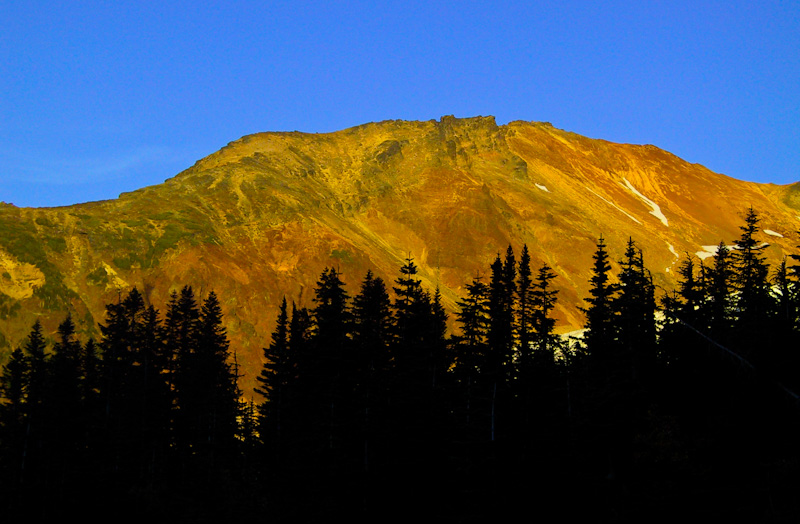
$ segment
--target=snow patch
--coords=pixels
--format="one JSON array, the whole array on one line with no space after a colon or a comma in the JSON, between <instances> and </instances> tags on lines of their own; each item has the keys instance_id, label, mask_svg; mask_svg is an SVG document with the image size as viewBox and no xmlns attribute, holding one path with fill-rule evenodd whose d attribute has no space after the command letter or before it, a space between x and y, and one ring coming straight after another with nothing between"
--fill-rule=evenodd
<instances>
[{"instance_id":1,"label":"snow patch","mask_svg":"<svg viewBox=\"0 0 800 524\"><path fill-rule=\"evenodd\" d=\"M636 218L622 209L622 208L606 199L591 189L587 186L585 186L587 190L608 204L612 206L624 214L635 222L641 225L641 222Z\"/></svg>"},{"instance_id":2,"label":"snow patch","mask_svg":"<svg viewBox=\"0 0 800 524\"><path fill-rule=\"evenodd\" d=\"M703 260L707 258L711 257L715 255L719 246L717 245L707 245L705 246L701 246L702 250L695 253L697 257Z\"/></svg>"},{"instance_id":3,"label":"snow patch","mask_svg":"<svg viewBox=\"0 0 800 524\"><path fill-rule=\"evenodd\" d=\"M667 244L670 252L674 255L675 259L670 267L667 267L665 271L669 273L672 267L677 263L679 259L679 255L672 244L668 243Z\"/></svg>"},{"instance_id":4,"label":"snow patch","mask_svg":"<svg viewBox=\"0 0 800 524\"><path fill-rule=\"evenodd\" d=\"M695 253L699 258L704 259L715 255L719 246L717 245L709 245L705 246L701 246L702 250ZM767 242L763 242L756 248L758 249L765 248L771 245ZM737 250L740 248L735 245L726 245L730 251Z\"/></svg>"},{"instance_id":5,"label":"snow patch","mask_svg":"<svg viewBox=\"0 0 800 524\"><path fill-rule=\"evenodd\" d=\"M675 249L673 245L669 243L667 243L669 250L675 257L677 260L680 257L678 253Z\"/></svg>"},{"instance_id":6,"label":"snow patch","mask_svg":"<svg viewBox=\"0 0 800 524\"><path fill-rule=\"evenodd\" d=\"M548 188L545 186L541 184L535 183L535 186L539 189L545 192L550 192Z\"/></svg>"},{"instance_id":7,"label":"snow patch","mask_svg":"<svg viewBox=\"0 0 800 524\"><path fill-rule=\"evenodd\" d=\"M665 226L670 227L667 219L660 209L660 207L654 202L646 197L633 187L633 186L626 178L623 179L628 189L644 202L651 207L650 213L661 221Z\"/></svg>"},{"instance_id":8,"label":"snow patch","mask_svg":"<svg viewBox=\"0 0 800 524\"><path fill-rule=\"evenodd\" d=\"M762 230L765 234L778 237L783 238L783 235L779 233L772 230L766 229Z\"/></svg>"}]
</instances>

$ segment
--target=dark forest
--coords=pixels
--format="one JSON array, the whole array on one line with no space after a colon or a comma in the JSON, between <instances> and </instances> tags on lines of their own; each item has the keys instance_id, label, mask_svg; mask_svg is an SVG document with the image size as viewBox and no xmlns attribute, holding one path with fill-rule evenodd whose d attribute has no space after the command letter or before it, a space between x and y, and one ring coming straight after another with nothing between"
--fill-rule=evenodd
<instances>
[{"instance_id":1,"label":"dark forest","mask_svg":"<svg viewBox=\"0 0 800 524\"><path fill-rule=\"evenodd\" d=\"M556 335L557 276L549 266L533 267L527 247L503 246L484 276L469 282L455 312L455 333L448 333L448 316L437 289L423 289L411 256L389 283L368 271L357 289L347 289L337 268L324 269L317 282L313 303L306 307L283 300L254 395L238 388L239 370L224 329L220 299L213 293L199 298L189 284L173 294L163 313L146 303L135 287L108 307L98 340L80 340L69 314L60 325L53 344L47 344L39 322L3 367L0 387L0 516L38 521L74 516L90 520L153 518L175 522L226 522L244 518L268 522L315 522L338 517L359 521L493 522L514 518L598 522L666 521L692 514L699 519L776 522L800 520L800 411L800 256L793 256L772 268L765 262L757 213L749 208L735 240L720 243L713 257L703 261L687 255L679 265L679 284L675 290L657 290L634 238L620 247L619 272L612 272L611 256L602 236L597 241L582 336Z\"/></svg>"}]
</instances>

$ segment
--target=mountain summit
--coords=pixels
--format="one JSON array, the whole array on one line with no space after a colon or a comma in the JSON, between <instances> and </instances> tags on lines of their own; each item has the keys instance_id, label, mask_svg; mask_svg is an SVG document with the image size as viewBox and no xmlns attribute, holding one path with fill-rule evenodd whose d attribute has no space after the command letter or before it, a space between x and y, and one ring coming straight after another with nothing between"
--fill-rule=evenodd
<instances>
[{"instance_id":1,"label":"mountain summit","mask_svg":"<svg viewBox=\"0 0 800 524\"><path fill-rule=\"evenodd\" d=\"M592 255L599 236L604 238L613 260L619 260L629 236L637 242L658 286L671 291L679 260L687 255L706 259L720 242L737 239L745 210L752 207L761 219L761 241L769 244L766 254L771 264L796 251L800 203L800 184L781 186L743 182L692 164L654 146L611 143L560 130L547 123L514 122L498 127L493 117L455 118L447 115L438 121L384 121L324 134L278 132L249 135L231 143L162 184L127 193L114 200L56 208L30 209L0 204L0 348L4 354L23 340L37 317L52 332L68 311L87 335L97 335L97 323L104 320L104 306L135 285L154 306L163 309L171 291L190 284L202 296L213 290L222 300L228 333L250 380L257 372L282 297L310 307L316 279L325 267L337 267L353 293L369 268L390 283L407 257L413 257L424 285L432 290L438 286L450 311L474 276L484 274L492 259L510 244L517 253L527 244L534 268L546 261L556 272L559 293L558 328L562 332L581 328L584 319L578 308L587 294Z\"/></svg>"}]
</instances>

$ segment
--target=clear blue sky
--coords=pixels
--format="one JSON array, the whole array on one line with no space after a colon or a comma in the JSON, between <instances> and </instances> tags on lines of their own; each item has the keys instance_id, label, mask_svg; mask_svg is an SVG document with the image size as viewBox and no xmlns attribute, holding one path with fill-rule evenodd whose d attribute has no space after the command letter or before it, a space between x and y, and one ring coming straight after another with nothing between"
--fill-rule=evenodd
<instances>
[{"instance_id":1,"label":"clear blue sky","mask_svg":"<svg viewBox=\"0 0 800 524\"><path fill-rule=\"evenodd\" d=\"M68 2L4 0L0 5L0 200L22 206L53 206L115 197L122 192L161 182L243 135L264 131L326 132L385 119L430 120L450 113L460 117L494 114L500 124L513 120L548 121L562 129L619 142L654 144L690 161L740 179L785 184L800 181L800 1L790 1L472 2L302 2L206 2L200 1Z\"/></svg>"}]
</instances>

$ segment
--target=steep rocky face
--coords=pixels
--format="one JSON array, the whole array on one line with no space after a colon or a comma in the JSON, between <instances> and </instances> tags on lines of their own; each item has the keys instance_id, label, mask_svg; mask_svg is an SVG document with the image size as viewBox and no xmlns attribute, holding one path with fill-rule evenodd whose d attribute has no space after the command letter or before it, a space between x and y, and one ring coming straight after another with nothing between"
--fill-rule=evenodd
<instances>
[{"instance_id":1,"label":"steep rocky face","mask_svg":"<svg viewBox=\"0 0 800 524\"><path fill-rule=\"evenodd\" d=\"M238 139L165 183L122 195L117 200L46 209L23 209L0 204L0 352L7 352L21 342L37 317L51 333L69 310L86 335L97 335L97 323L103 321L105 305L136 285L153 305L163 309L170 292L188 283L202 296L213 289L222 298L228 332L249 380L257 374L281 297L310 306L316 280L324 267L338 266L353 295L368 268L391 283L406 256L413 256L426 287L439 286L451 311L474 275L486 275L491 261L510 244L517 252L527 243L535 269L545 260L558 274L560 331L578 329L584 321L578 309L587 293L591 257L598 237L604 237L614 259L619 259L629 236L638 243L659 287L670 291L679 259L687 253L704 259L722 239L728 244L738 237L744 211L751 205L759 214L768 256L773 266L795 249L800 210L800 185L776 186L739 181L686 162L656 147L609 143L566 132L544 123L515 122L499 127L491 116L462 119L444 117L439 121L373 123L329 134L263 133Z\"/></svg>"}]
</instances>

